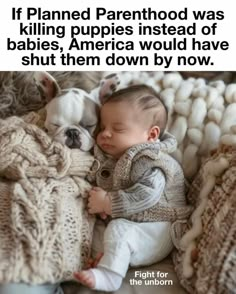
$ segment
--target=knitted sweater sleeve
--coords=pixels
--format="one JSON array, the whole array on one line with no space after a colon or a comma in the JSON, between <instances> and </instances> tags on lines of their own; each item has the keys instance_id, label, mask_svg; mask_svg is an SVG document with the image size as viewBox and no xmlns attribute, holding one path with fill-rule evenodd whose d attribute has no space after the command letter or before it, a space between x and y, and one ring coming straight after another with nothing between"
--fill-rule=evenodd
<instances>
[{"instance_id":1,"label":"knitted sweater sleeve","mask_svg":"<svg viewBox=\"0 0 236 294\"><path fill-rule=\"evenodd\" d=\"M124 190L120 190L113 192L109 192L110 197L112 206L112 218L123 217L128 217L136 213L142 212L147 209L155 205L159 200L163 192L166 182L165 177L162 171L158 168L154 168L154 169L147 171L139 181L132 186Z\"/></svg>"}]
</instances>

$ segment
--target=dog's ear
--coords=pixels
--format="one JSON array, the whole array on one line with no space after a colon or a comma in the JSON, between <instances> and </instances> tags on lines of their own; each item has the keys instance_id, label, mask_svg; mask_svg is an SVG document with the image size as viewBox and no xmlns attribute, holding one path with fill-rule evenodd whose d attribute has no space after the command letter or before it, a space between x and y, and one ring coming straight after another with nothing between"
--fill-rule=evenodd
<instances>
[{"instance_id":1,"label":"dog's ear","mask_svg":"<svg viewBox=\"0 0 236 294\"><path fill-rule=\"evenodd\" d=\"M90 94L91 95L94 97L95 101L97 101L101 104L103 104L110 95L117 90L118 85L120 84L120 80L117 74L115 73L113 73L103 78L100 83L99 86L91 91Z\"/></svg>"},{"instance_id":2,"label":"dog's ear","mask_svg":"<svg viewBox=\"0 0 236 294\"><path fill-rule=\"evenodd\" d=\"M48 102L50 101L58 95L60 91L60 88L56 81L49 73L45 72L35 72L34 76L34 80L37 87L39 91L42 98Z\"/></svg>"}]
</instances>

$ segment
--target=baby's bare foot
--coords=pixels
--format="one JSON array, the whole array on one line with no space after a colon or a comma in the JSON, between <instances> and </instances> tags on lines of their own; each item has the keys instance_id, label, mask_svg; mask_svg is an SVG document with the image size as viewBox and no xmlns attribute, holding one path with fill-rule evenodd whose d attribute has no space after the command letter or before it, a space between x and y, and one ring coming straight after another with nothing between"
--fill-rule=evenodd
<instances>
[{"instance_id":1,"label":"baby's bare foot","mask_svg":"<svg viewBox=\"0 0 236 294\"><path fill-rule=\"evenodd\" d=\"M95 278L93 272L89 270L85 270L85 271L76 272L75 271L74 276L81 284L90 288L95 288Z\"/></svg>"}]
</instances>

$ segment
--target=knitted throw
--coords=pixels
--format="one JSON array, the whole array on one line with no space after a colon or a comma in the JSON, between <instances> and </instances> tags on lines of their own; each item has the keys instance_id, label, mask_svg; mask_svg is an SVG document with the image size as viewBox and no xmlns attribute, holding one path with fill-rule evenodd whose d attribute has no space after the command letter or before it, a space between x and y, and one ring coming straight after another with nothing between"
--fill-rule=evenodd
<instances>
[{"instance_id":1,"label":"knitted throw","mask_svg":"<svg viewBox=\"0 0 236 294\"><path fill-rule=\"evenodd\" d=\"M83 267L86 258L88 257L94 221L94 218L89 216L84 208L84 201L82 197L91 186L84 180L93 162L93 157L88 154L79 150L72 150L58 143L52 141L45 132L35 125L27 123L22 119L15 117L11 117L5 120L0 120L0 253L0 283L17 282L36 283L57 282L72 279L72 273Z\"/></svg>"},{"instance_id":2,"label":"knitted throw","mask_svg":"<svg viewBox=\"0 0 236 294\"><path fill-rule=\"evenodd\" d=\"M215 154L214 154L205 162L191 186L188 196L189 201L196 209L188 223L188 229L186 226L186 233L181 240L179 250L174 253L174 262L181 284L186 288L189 293L194 293L203 294L208 293L215 294L220 293L225 294L232 293L236 293L236 219L236 147L221 146ZM221 164L223 168L221 174L215 178L211 184L211 177L208 177L209 172L216 174L214 166L219 169ZM213 166L213 170L208 168ZM216 167L213 163L217 163Z\"/></svg>"}]
</instances>

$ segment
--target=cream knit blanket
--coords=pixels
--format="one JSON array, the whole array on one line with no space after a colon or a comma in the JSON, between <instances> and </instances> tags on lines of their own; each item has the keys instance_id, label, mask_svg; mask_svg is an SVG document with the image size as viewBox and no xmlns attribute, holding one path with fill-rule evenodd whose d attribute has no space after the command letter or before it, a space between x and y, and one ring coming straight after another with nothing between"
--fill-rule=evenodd
<instances>
[{"instance_id":1,"label":"cream knit blanket","mask_svg":"<svg viewBox=\"0 0 236 294\"><path fill-rule=\"evenodd\" d=\"M64 146L51 140L44 131L35 125L27 123L22 119L15 117L11 117L5 120L0 120L0 253L0 283L16 282L37 283L55 282L71 279L73 271L80 269L84 263L89 251L93 227L94 219L88 216L84 206L84 201L82 197L90 187L84 179L93 162L93 156L75 149L71 150Z\"/></svg>"}]
</instances>

